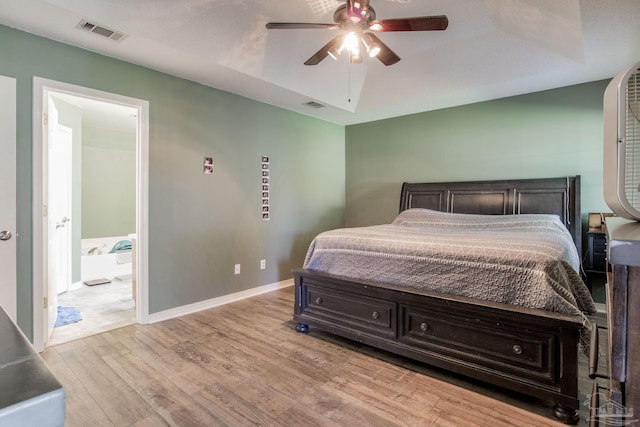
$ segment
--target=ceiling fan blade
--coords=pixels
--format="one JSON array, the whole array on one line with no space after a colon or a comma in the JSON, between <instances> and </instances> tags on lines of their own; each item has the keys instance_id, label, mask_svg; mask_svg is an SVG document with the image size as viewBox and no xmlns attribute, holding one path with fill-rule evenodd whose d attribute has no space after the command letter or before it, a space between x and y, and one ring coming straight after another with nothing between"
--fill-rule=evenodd
<instances>
[{"instance_id":1,"label":"ceiling fan blade","mask_svg":"<svg viewBox=\"0 0 640 427\"><path fill-rule=\"evenodd\" d=\"M369 28L370 30L380 32L407 31L432 31L445 30L448 26L448 19L446 15L440 15L436 16L431 16L407 18L376 20L372 21Z\"/></svg>"},{"instance_id":2,"label":"ceiling fan blade","mask_svg":"<svg viewBox=\"0 0 640 427\"><path fill-rule=\"evenodd\" d=\"M275 22L271 22L266 24L266 29L337 29L340 27L336 24L312 23L287 23Z\"/></svg>"},{"instance_id":3,"label":"ceiling fan blade","mask_svg":"<svg viewBox=\"0 0 640 427\"><path fill-rule=\"evenodd\" d=\"M401 58L386 45L376 36L372 33L368 33L370 36L380 48L380 52L376 56L384 65L389 66L394 64L398 62Z\"/></svg>"},{"instance_id":4,"label":"ceiling fan blade","mask_svg":"<svg viewBox=\"0 0 640 427\"><path fill-rule=\"evenodd\" d=\"M334 38L325 45L305 62L304 65L316 65L328 56L330 50L335 46L336 48L341 45L344 37L344 35L339 35Z\"/></svg>"}]
</instances>

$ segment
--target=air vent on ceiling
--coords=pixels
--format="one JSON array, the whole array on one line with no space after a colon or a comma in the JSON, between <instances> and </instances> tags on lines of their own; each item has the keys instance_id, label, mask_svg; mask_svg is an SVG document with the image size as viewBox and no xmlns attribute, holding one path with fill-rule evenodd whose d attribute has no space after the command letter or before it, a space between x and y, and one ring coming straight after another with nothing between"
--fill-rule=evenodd
<instances>
[{"instance_id":1,"label":"air vent on ceiling","mask_svg":"<svg viewBox=\"0 0 640 427\"><path fill-rule=\"evenodd\" d=\"M303 104L304 105L314 108L322 108L326 106L322 104L314 101L310 101Z\"/></svg>"},{"instance_id":2,"label":"air vent on ceiling","mask_svg":"<svg viewBox=\"0 0 640 427\"><path fill-rule=\"evenodd\" d=\"M91 22L83 18L76 27L81 30L95 34L116 41L121 41L128 36L120 32L113 30L101 25Z\"/></svg>"}]
</instances>

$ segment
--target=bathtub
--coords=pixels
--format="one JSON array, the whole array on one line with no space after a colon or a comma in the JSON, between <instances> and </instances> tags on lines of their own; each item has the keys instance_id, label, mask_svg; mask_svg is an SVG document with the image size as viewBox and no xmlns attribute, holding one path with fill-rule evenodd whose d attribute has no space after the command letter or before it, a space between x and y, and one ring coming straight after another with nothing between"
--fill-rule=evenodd
<instances>
[{"instance_id":1,"label":"bathtub","mask_svg":"<svg viewBox=\"0 0 640 427\"><path fill-rule=\"evenodd\" d=\"M132 272L131 252L108 253L115 244L123 240L132 240L127 236L114 236L116 237L94 238L81 240L81 283L87 280L106 278L111 280L118 278L125 280L130 280Z\"/></svg>"}]
</instances>

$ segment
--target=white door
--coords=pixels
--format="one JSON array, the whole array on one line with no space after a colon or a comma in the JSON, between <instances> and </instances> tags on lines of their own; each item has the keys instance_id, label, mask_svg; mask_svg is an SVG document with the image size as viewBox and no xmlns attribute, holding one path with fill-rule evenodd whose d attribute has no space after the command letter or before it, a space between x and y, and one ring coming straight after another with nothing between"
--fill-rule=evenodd
<instances>
[{"instance_id":1,"label":"white door","mask_svg":"<svg viewBox=\"0 0 640 427\"><path fill-rule=\"evenodd\" d=\"M49 156L49 249L50 287L49 294L59 294L69 290L71 278L71 196L72 174L72 129L55 123L50 123Z\"/></svg>"},{"instance_id":2,"label":"white door","mask_svg":"<svg viewBox=\"0 0 640 427\"><path fill-rule=\"evenodd\" d=\"M48 149L43 152L45 157L44 162L48 185L43 198L44 204L47 208L47 224L45 232L47 237L47 251L45 259L47 274L44 293L47 298L47 341L51 337L57 316L57 297L59 288L67 289L70 278L70 261L69 252L67 248L70 244L70 228L67 224L70 220L70 193L68 189L71 184L71 140L70 129L66 128L68 132L58 122L58 112L50 96L48 100L47 119L47 136L45 145Z\"/></svg>"},{"instance_id":3,"label":"white door","mask_svg":"<svg viewBox=\"0 0 640 427\"><path fill-rule=\"evenodd\" d=\"M1 161L0 170L0 304L15 323L17 314L17 281L16 276L17 268L16 245L17 238L16 223L16 79L0 75L0 157Z\"/></svg>"}]
</instances>

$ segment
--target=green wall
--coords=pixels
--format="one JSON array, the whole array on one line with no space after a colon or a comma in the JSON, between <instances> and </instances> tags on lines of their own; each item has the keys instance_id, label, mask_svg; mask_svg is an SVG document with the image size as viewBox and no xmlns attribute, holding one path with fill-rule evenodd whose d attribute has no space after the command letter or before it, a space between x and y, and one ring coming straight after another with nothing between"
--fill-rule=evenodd
<instances>
[{"instance_id":1,"label":"green wall","mask_svg":"<svg viewBox=\"0 0 640 427\"><path fill-rule=\"evenodd\" d=\"M17 135L18 323L28 336L32 336L32 202L32 77L36 76L147 100L150 107L149 147L149 291L151 313L291 278L290 269L301 266L310 239L321 230L344 226L345 184L345 131L343 127L288 111L6 27L0 26L0 73L17 79ZM262 154L271 158L271 221L263 221L261 215L261 182L260 165ZM216 169L214 175L202 175L203 156L213 156ZM234 263L242 263L242 275L233 275ZM259 259L267 259L267 269L259 270Z\"/></svg>"},{"instance_id":2,"label":"green wall","mask_svg":"<svg viewBox=\"0 0 640 427\"><path fill-rule=\"evenodd\" d=\"M362 226L389 222L397 215L402 182L430 182L550 177L581 175L583 221L587 212L609 211L602 196L602 99L608 80L574 86L357 125L348 126L346 130L346 226Z\"/></svg>"},{"instance_id":3,"label":"green wall","mask_svg":"<svg viewBox=\"0 0 640 427\"><path fill-rule=\"evenodd\" d=\"M136 130L129 132L119 131L88 126L82 126L82 238L90 238L124 236L136 232Z\"/></svg>"}]
</instances>

